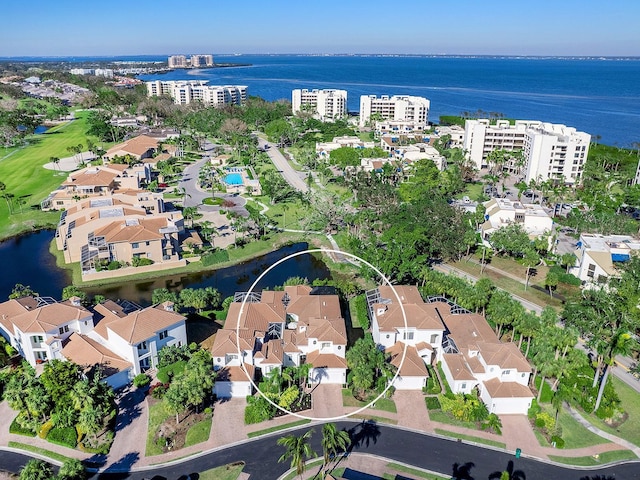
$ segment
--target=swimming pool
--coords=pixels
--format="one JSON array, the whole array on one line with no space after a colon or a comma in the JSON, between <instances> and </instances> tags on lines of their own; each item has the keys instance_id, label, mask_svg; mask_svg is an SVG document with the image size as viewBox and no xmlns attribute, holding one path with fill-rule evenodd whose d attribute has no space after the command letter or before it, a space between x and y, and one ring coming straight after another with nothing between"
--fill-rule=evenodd
<instances>
[{"instance_id":1,"label":"swimming pool","mask_svg":"<svg viewBox=\"0 0 640 480\"><path fill-rule=\"evenodd\" d=\"M225 174L224 180L226 184L231 185L243 185L243 181L242 176L240 173L230 173L226 175Z\"/></svg>"}]
</instances>

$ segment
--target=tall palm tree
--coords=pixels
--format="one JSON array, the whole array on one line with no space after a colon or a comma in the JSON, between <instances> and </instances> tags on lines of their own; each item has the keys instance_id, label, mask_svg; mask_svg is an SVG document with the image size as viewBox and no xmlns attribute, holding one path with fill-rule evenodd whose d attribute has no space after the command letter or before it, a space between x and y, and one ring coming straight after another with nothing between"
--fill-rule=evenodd
<instances>
[{"instance_id":1,"label":"tall palm tree","mask_svg":"<svg viewBox=\"0 0 640 480\"><path fill-rule=\"evenodd\" d=\"M302 436L298 437L292 434L278 439L277 444L285 447L286 451L282 454L278 460L278 462L283 462L290 458L290 465L292 469L295 468L297 475L302 476L306 468L305 461L315 456L315 452L313 451L309 442L314 430L311 429L304 433Z\"/></svg>"},{"instance_id":2,"label":"tall palm tree","mask_svg":"<svg viewBox=\"0 0 640 480\"><path fill-rule=\"evenodd\" d=\"M344 430L337 430L335 423L328 423L323 425L322 432L323 437L321 442L322 444L324 458L323 465L323 469L328 466L331 456L336 456L340 450L344 452L351 442L348 432Z\"/></svg>"}]
</instances>

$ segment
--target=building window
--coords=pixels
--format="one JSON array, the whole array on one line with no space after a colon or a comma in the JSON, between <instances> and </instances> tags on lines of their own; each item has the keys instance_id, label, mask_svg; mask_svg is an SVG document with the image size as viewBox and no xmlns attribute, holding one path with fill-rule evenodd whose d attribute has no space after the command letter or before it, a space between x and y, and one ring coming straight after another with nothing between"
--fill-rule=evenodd
<instances>
[{"instance_id":1,"label":"building window","mask_svg":"<svg viewBox=\"0 0 640 480\"><path fill-rule=\"evenodd\" d=\"M138 350L145 350L147 349L147 345L146 341L144 341L139 344L138 345Z\"/></svg>"},{"instance_id":2,"label":"building window","mask_svg":"<svg viewBox=\"0 0 640 480\"><path fill-rule=\"evenodd\" d=\"M461 385L461 389L464 389L462 390L466 389L466 383L462 383Z\"/></svg>"},{"instance_id":3,"label":"building window","mask_svg":"<svg viewBox=\"0 0 640 480\"><path fill-rule=\"evenodd\" d=\"M323 342L321 345L322 350L323 349L332 347L330 342Z\"/></svg>"},{"instance_id":4,"label":"building window","mask_svg":"<svg viewBox=\"0 0 640 480\"><path fill-rule=\"evenodd\" d=\"M168 335L168 331L167 330L163 330L165 331L160 332L159 336L160 340L166 339Z\"/></svg>"},{"instance_id":5,"label":"building window","mask_svg":"<svg viewBox=\"0 0 640 480\"><path fill-rule=\"evenodd\" d=\"M132 248L137 248L139 247L139 243L135 242L133 243L132 244Z\"/></svg>"},{"instance_id":6,"label":"building window","mask_svg":"<svg viewBox=\"0 0 640 480\"><path fill-rule=\"evenodd\" d=\"M432 344L437 343L438 339L438 334L432 334L430 338L430 343Z\"/></svg>"},{"instance_id":7,"label":"building window","mask_svg":"<svg viewBox=\"0 0 640 480\"><path fill-rule=\"evenodd\" d=\"M411 332L405 331L403 335L403 339L406 340L413 340L414 336L414 332Z\"/></svg>"},{"instance_id":8,"label":"building window","mask_svg":"<svg viewBox=\"0 0 640 480\"><path fill-rule=\"evenodd\" d=\"M508 375L510 374L510 370L504 370L502 373L502 375Z\"/></svg>"},{"instance_id":9,"label":"building window","mask_svg":"<svg viewBox=\"0 0 640 480\"><path fill-rule=\"evenodd\" d=\"M588 277L593 278L595 274L595 265L593 264L589 264L587 274Z\"/></svg>"}]
</instances>

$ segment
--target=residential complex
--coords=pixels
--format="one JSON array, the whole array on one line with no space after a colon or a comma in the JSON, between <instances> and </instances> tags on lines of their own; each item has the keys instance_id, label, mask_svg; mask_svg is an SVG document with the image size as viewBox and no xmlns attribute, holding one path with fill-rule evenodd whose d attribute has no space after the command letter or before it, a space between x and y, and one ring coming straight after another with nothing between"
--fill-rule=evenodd
<instances>
[{"instance_id":1,"label":"residential complex","mask_svg":"<svg viewBox=\"0 0 640 480\"><path fill-rule=\"evenodd\" d=\"M537 204L525 204L518 201L514 201L504 198L495 198L484 203L485 209L485 221L481 226L481 231L483 239L487 239L491 234L500 228L514 223L519 224L523 227L524 231L532 237L536 237L547 232L551 232L553 228L553 220L542 206Z\"/></svg>"},{"instance_id":2,"label":"residential complex","mask_svg":"<svg viewBox=\"0 0 640 480\"><path fill-rule=\"evenodd\" d=\"M507 165L512 171L522 174L526 182L551 179L566 184L579 184L588 154L590 134L579 132L574 128L559 124L544 123L539 121L516 120L513 124L506 120L499 120L493 124L487 119L465 121L464 149L467 153L469 159L473 161L478 169L488 167L488 155L495 150L522 151L524 156L524 165L520 167L513 165Z\"/></svg>"},{"instance_id":3,"label":"residential complex","mask_svg":"<svg viewBox=\"0 0 640 480\"><path fill-rule=\"evenodd\" d=\"M107 68L90 69L84 68L75 68L68 71L72 74L77 75L92 75L104 77L109 78L114 78L114 70Z\"/></svg>"},{"instance_id":4,"label":"residential complex","mask_svg":"<svg viewBox=\"0 0 640 480\"><path fill-rule=\"evenodd\" d=\"M82 306L78 297L73 297L60 303L49 297L24 297L0 303L0 334L33 366L53 359L70 360L88 369L99 367L107 383L115 389L124 386L136 375L157 365L159 351L166 345L184 345L187 341L186 336L185 317L174 312L172 304L167 303L143 309L130 303L119 304L110 300L91 311Z\"/></svg>"},{"instance_id":5,"label":"residential complex","mask_svg":"<svg viewBox=\"0 0 640 480\"><path fill-rule=\"evenodd\" d=\"M294 89L292 92L292 111L295 116L302 111L309 112L322 121L331 121L337 119L346 117L347 113L347 91L343 90L328 89L320 90Z\"/></svg>"},{"instance_id":6,"label":"residential complex","mask_svg":"<svg viewBox=\"0 0 640 480\"><path fill-rule=\"evenodd\" d=\"M429 142L429 138L424 136L424 134L409 134L399 135L385 134L380 137L380 147L392 157L402 162L406 165L419 160L429 160L433 161L437 168L442 171L447 167L446 158L434 147Z\"/></svg>"},{"instance_id":7,"label":"residential complex","mask_svg":"<svg viewBox=\"0 0 640 480\"><path fill-rule=\"evenodd\" d=\"M187 68L210 67L214 65L213 55L207 54L195 54L190 56L180 55L173 55L168 57L168 68Z\"/></svg>"},{"instance_id":8,"label":"residential complex","mask_svg":"<svg viewBox=\"0 0 640 480\"><path fill-rule=\"evenodd\" d=\"M339 299L336 294L328 294L320 287L288 286L282 291L266 291L250 293L236 293L234 301L230 306L224 328L217 333L212 350L214 367L218 373L216 378L215 393L219 398L242 397L253 394L247 374L257 381L272 370L307 363L313 365L308 377L311 383L330 383L342 385L346 383L346 366L345 354L347 343L346 328L341 313Z\"/></svg>"},{"instance_id":9,"label":"residential complex","mask_svg":"<svg viewBox=\"0 0 640 480\"><path fill-rule=\"evenodd\" d=\"M441 362L442 369L453 393L469 393L477 387L481 398L491 413L504 414L526 414L534 397L528 386L531 368L515 343L502 343L482 316L468 311L441 297L431 298L425 303L416 286L395 286L393 290L386 285L366 293L374 341L390 355L392 363L399 367L399 373L393 384L396 389L420 389L425 386L428 375L426 364ZM406 356L400 367L402 353L406 348Z\"/></svg>"},{"instance_id":10,"label":"residential complex","mask_svg":"<svg viewBox=\"0 0 640 480\"><path fill-rule=\"evenodd\" d=\"M157 80L155 81L146 82L148 96L153 96L168 95L172 97L175 103L183 105L195 102L200 102L207 106L219 106L229 104L234 104L241 105L247 100L247 86L218 86L208 85L208 81L204 80L180 81L163 81Z\"/></svg>"},{"instance_id":11,"label":"residential complex","mask_svg":"<svg viewBox=\"0 0 640 480\"><path fill-rule=\"evenodd\" d=\"M362 95L360 98L360 113L359 126L362 128L368 125L371 121L372 117L376 120L384 119L397 121L414 122L416 128L422 126L426 129L428 122L428 114L430 106L430 102L427 98L413 96L399 95L389 96L385 95L380 97L373 95Z\"/></svg>"},{"instance_id":12,"label":"residential complex","mask_svg":"<svg viewBox=\"0 0 640 480\"><path fill-rule=\"evenodd\" d=\"M321 157L325 157L329 155L331 151L344 147L351 148L375 148L375 142L366 142L356 136L342 136L340 137L334 137L331 142L316 142L316 154Z\"/></svg>"},{"instance_id":13,"label":"residential complex","mask_svg":"<svg viewBox=\"0 0 640 480\"><path fill-rule=\"evenodd\" d=\"M636 254L640 251L640 240L627 235L607 235L582 233L576 245L576 262L570 272L586 283L600 283L605 281L610 277L617 277L620 273L616 265L630 260L631 255Z\"/></svg>"}]
</instances>

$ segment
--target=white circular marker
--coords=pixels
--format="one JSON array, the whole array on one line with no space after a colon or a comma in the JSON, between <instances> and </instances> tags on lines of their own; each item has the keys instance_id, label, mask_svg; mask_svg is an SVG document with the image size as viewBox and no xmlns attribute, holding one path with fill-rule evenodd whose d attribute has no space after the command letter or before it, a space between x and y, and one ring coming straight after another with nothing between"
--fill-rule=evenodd
<instances>
[{"instance_id":1,"label":"white circular marker","mask_svg":"<svg viewBox=\"0 0 640 480\"><path fill-rule=\"evenodd\" d=\"M239 312L236 328L236 338L238 358L242 360L243 356L240 347L239 333L240 327L240 323L247 299L261 279L274 268L287 261L300 255L316 253L333 253L346 256L363 263L376 272L392 290L399 304L403 317L405 331L408 327L406 313L400 297L396 290L384 274L377 268L365 260L353 254L334 249L310 249L291 254L277 261L258 276L244 296ZM267 397L257 386L245 367L245 363L241 360L241 368L257 392L274 407L283 412L294 416L303 419L319 421L333 421L342 420L359 413L371 407L384 396L397 378L405 360L408 344L404 343L403 354L398 368L393 378L382 392L374 399L366 405L352 412L346 414L333 417L312 417L293 412L280 406Z\"/></svg>"}]
</instances>

